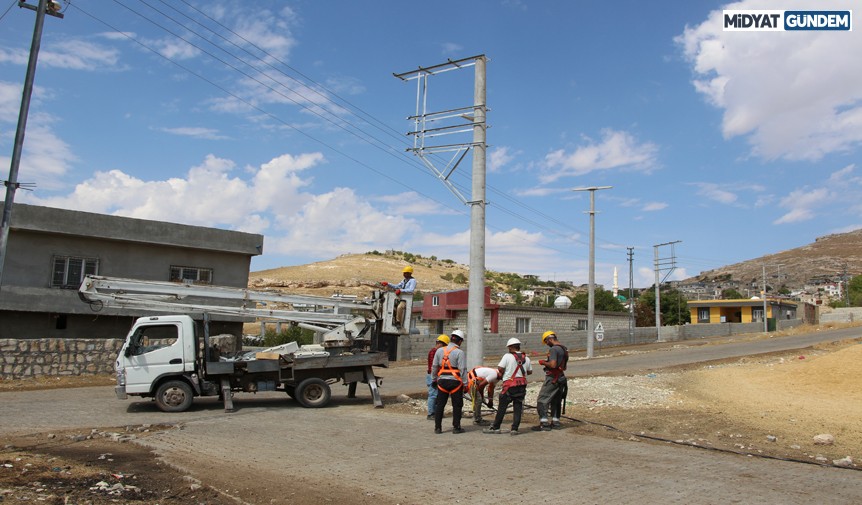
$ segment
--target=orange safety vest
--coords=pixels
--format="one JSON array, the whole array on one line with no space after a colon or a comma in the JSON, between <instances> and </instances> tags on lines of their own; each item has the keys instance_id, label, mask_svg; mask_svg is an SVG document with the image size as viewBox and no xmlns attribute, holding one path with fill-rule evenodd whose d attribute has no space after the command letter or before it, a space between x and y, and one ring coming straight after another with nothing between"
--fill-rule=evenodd
<instances>
[{"instance_id":1,"label":"orange safety vest","mask_svg":"<svg viewBox=\"0 0 862 505\"><path fill-rule=\"evenodd\" d=\"M511 378L503 382L503 387L501 393L502 394L506 393L509 388L517 386L525 385L527 384L526 373L523 367L527 359L520 353L512 353L515 358L517 365L516 369ZM521 373L521 377L516 377L519 370Z\"/></svg>"},{"instance_id":2,"label":"orange safety vest","mask_svg":"<svg viewBox=\"0 0 862 505\"><path fill-rule=\"evenodd\" d=\"M458 381L458 385L450 390L444 388L438 383L438 389L449 394L455 393L460 390L463 384L460 375L460 370L451 366L449 358L450 352L459 346L455 346L450 348L448 347L444 349L444 354L442 360L441 366L438 372L438 378L443 375L451 375Z\"/></svg>"}]
</instances>

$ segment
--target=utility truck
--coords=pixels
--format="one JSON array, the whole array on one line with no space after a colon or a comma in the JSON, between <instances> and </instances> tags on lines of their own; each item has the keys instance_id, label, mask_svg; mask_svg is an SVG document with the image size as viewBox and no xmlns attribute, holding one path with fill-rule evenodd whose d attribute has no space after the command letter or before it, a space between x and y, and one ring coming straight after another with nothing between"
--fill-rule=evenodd
<instances>
[{"instance_id":1,"label":"utility truck","mask_svg":"<svg viewBox=\"0 0 862 505\"><path fill-rule=\"evenodd\" d=\"M378 387L382 383L372 367L388 367L389 354L383 350L394 346L398 336L409 333L412 299L407 297L408 306L402 327L396 325L394 314L399 295L389 290L374 290L370 298L363 301L287 294L230 287L151 281L87 275L79 288L79 297L95 311L108 307L152 311L171 315L156 315L138 318L128 333L116 360L116 396L120 399L136 396L153 398L160 409L167 412L182 412L190 407L195 397L219 396L228 412L235 410L232 399L234 392L284 391L304 407L317 408L327 405L331 397L331 384L341 382L348 386L348 397L355 397L357 383L368 383L375 408L383 406ZM261 350L240 351L224 342L232 339L209 335L209 320L213 315L232 316L248 320L286 322L314 331L319 344L300 346L294 342Z\"/></svg>"}]
</instances>

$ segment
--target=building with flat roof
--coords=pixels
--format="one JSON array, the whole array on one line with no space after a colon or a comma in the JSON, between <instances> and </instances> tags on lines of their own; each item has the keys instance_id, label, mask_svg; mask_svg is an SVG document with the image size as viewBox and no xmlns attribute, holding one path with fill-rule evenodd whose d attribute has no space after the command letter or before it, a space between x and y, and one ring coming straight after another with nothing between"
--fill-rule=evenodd
<instances>
[{"instance_id":1,"label":"building with flat roof","mask_svg":"<svg viewBox=\"0 0 862 505\"><path fill-rule=\"evenodd\" d=\"M13 207L0 295L0 338L100 338L124 336L134 318L155 313L123 309L104 309L97 312L79 299L77 290L85 275L90 274L146 280L188 282L246 288L248 283L251 257L262 254L263 235L249 233L21 204L15 203ZM213 332L241 334L241 321L214 317Z\"/></svg>"}]
</instances>

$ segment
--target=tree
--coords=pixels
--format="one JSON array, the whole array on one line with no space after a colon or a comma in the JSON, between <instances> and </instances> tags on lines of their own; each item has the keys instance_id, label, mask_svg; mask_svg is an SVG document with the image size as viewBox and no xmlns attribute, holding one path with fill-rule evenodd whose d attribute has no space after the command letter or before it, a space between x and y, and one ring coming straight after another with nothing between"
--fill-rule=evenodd
<instances>
[{"instance_id":1,"label":"tree","mask_svg":"<svg viewBox=\"0 0 862 505\"><path fill-rule=\"evenodd\" d=\"M740 299L744 298L742 294L737 290L733 288L730 288L722 290L721 295L723 299Z\"/></svg>"},{"instance_id":2,"label":"tree","mask_svg":"<svg viewBox=\"0 0 862 505\"><path fill-rule=\"evenodd\" d=\"M852 278L849 282L847 287L851 306L862 306L862 275L860 275Z\"/></svg>"},{"instance_id":3,"label":"tree","mask_svg":"<svg viewBox=\"0 0 862 505\"><path fill-rule=\"evenodd\" d=\"M687 304L687 300L683 294L675 289L661 289L661 299L660 308L662 324L664 326L682 325L690 322L690 313ZM655 326L655 296L654 289L643 293L638 300L636 308L636 318L637 326L650 326L650 324L641 324L641 313L645 316L648 309L651 313L652 325Z\"/></svg>"},{"instance_id":4,"label":"tree","mask_svg":"<svg viewBox=\"0 0 862 505\"><path fill-rule=\"evenodd\" d=\"M594 292L594 310L618 312L625 312L626 310L620 301L613 295L612 291L609 291L599 288ZM571 309L588 310L588 293L577 293L572 299Z\"/></svg>"}]
</instances>

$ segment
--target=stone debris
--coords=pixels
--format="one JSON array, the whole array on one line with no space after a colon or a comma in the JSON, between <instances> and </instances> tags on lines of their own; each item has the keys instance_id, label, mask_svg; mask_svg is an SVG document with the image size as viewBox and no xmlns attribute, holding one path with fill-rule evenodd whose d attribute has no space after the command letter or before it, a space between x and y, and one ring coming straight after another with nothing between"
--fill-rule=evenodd
<instances>
[{"instance_id":1,"label":"stone debris","mask_svg":"<svg viewBox=\"0 0 862 505\"><path fill-rule=\"evenodd\" d=\"M125 492L132 492L136 493L140 492L140 488L132 485L125 485L119 482L112 485L104 481L99 481L96 485L89 488L90 491L100 492L104 492L110 495L121 495Z\"/></svg>"},{"instance_id":2,"label":"stone debris","mask_svg":"<svg viewBox=\"0 0 862 505\"><path fill-rule=\"evenodd\" d=\"M674 391L669 385L671 381L679 375L674 373L660 374L651 373L645 375L606 377L568 378L568 386L567 405L583 405L591 410L603 407L618 407L631 409L648 406L664 406L668 404ZM525 403L534 406L542 383L535 383L528 386Z\"/></svg>"},{"instance_id":3,"label":"stone debris","mask_svg":"<svg viewBox=\"0 0 862 505\"><path fill-rule=\"evenodd\" d=\"M834 460L832 461L833 465L840 467L850 468L855 467L853 459L849 455L841 459Z\"/></svg>"},{"instance_id":4,"label":"stone debris","mask_svg":"<svg viewBox=\"0 0 862 505\"><path fill-rule=\"evenodd\" d=\"M820 434L813 437L813 443L816 445L833 445L835 441L834 435L828 434Z\"/></svg>"},{"instance_id":5,"label":"stone debris","mask_svg":"<svg viewBox=\"0 0 862 505\"><path fill-rule=\"evenodd\" d=\"M406 403L411 401L412 399L411 397L405 394L401 394L397 396L397 401L401 403Z\"/></svg>"},{"instance_id":6,"label":"stone debris","mask_svg":"<svg viewBox=\"0 0 862 505\"><path fill-rule=\"evenodd\" d=\"M777 437L773 435L767 435L766 439L770 442L775 442L777 441Z\"/></svg>"}]
</instances>

